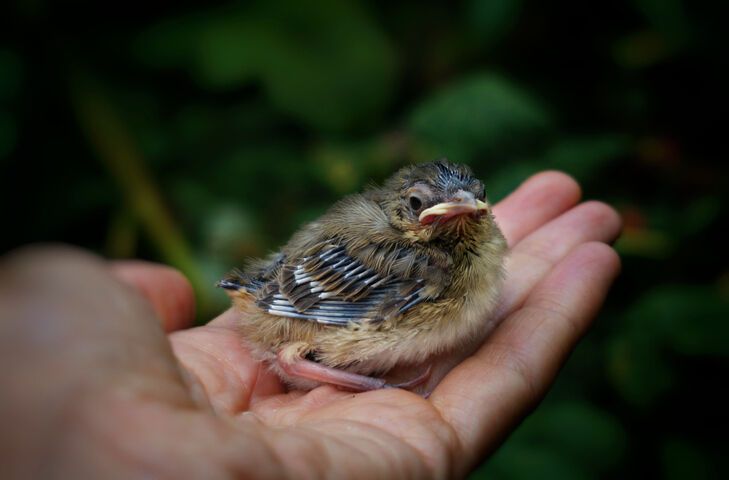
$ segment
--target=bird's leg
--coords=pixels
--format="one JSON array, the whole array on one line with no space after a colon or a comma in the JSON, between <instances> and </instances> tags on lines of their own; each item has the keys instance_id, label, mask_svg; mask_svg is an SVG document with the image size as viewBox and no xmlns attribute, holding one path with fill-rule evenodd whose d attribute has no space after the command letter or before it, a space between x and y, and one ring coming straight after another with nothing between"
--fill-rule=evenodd
<instances>
[{"instance_id":1,"label":"bird's leg","mask_svg":"<svg viewBox=\"0 0 729 480\"><path fill-rule=\"evenodd\" d=\"M407 381L396 384L386 384L384 388L396 388L409 389L414 388L422 384L427 381L430 377L432 368L432 365L428 365L426 369L422 373L415 377Z\"/></svg>"},{"instance_id":2,"label":"bird's leg","mask_svg":"<svg viewBox=\"0 0 729 480\"><path fill-rule=\"evenodd\" d=\"M278 362L281 369L288 375L328 384L359 392L387 388L398 388L409 389L421 384L429 378L431 370L430 365L425 372L406 382L395 384L388 384L385 379L362 375L331 367L326 366L316 362L299 357L293 359L285 358L279 353Z\"/></svg>"}]
</instances>

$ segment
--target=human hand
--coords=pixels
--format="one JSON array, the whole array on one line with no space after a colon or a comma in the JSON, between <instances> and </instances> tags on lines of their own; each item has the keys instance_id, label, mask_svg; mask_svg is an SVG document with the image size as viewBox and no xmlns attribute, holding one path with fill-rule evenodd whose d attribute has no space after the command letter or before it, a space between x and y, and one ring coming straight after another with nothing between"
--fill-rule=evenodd
<instances>
[{"instance_id":1,"label":"human hand","mask_svg":"<svg viewBox=\"0 0 729 480\"><path fill-rule=\"evenodd\" d=\"M493 209L511 248L501 307L502 322L477 351L448 372L437 372L438 382L428 400L408 391L389 389L355 394L324 385L310 392L287 392L276 375L250 357L236 329L237 313L229 310L203 327L181 330L192 320L192 291L180 275L166 268L139 262L109 264L82 252L65 248L29 248L5 257L0 270L0 386L0 415L4 431L0 438L0 456L7 478L34 476L84 477L149 475L163 477L375 477L463 477L512 430L518 421L543 397L563 362L594 317L619 269L619 258L606 244L618 235L621 220L609 206L593 202L579 204L579 187L563 174L545 173L533 177Z\"/></svg>"}]
</instances>

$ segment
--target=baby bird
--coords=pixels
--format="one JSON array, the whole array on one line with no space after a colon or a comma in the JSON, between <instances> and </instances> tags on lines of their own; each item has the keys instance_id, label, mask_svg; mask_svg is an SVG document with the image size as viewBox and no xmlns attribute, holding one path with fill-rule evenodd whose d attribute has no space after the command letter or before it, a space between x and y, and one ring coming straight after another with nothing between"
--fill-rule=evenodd
<instances>
[{"instance_id":1,"label":"baby bird","mask_svg":"<svg viewBox=\"0 0 729 480\"><path fill-rule=\"evenodd\" d=\"M483 185L467 166L454 164L444 160L402 168L382 185L341 199L325 215L303 227L280 251L264 261L255 261L243 270L235 270L218 284L227 290L241 314L241 331L257 358L270 364L279 376L292 387L307 390L322 384L330 384L356 392L388 387L412 388L427 380L430 369L400 384L390 384L383 377L394 367L423 365L430 356L455 349L490 327L489 316L495 306L502 281L506 243L487 204Z\"/></svg>"}]
</instances>

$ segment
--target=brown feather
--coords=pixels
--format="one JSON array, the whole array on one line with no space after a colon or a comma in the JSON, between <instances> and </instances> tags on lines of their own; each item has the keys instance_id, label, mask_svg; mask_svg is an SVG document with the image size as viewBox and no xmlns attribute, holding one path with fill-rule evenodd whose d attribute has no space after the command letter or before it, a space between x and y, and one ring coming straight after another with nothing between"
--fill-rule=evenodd
<instances>
[{"instance_id":1,"label":"brown feather","mask_svg":"<svg viewBox=\"0 0 729 480\"><path fill-rule=\"evenodd\" d=\"M502 281L506 243L491 214L475 217L465 215L441 224L421 225L407 203L407 193L415 185L428 185L420 190L433 193L428 206L442 201L458 189L483 196L483 184L473 177L468 167L441 162L401 169L382 186L343 198L320 218L302 227L280 251L266 262L258 262L228 277L246 286L232 292L236 306L243 312L241 320L243 334L260 358L275 364L276 355L310 355L320 363L368 375L385 373L396 365L420 363L435 354L455 348L478 331L493 328L488 316L495 306ZM343 323L327 323L301 317L335 315L329 312L342 312ZM285 378L301 388L310 388L313 384ZM354 312L351 320L345 312Z\"/></svg>"}]
</instances>

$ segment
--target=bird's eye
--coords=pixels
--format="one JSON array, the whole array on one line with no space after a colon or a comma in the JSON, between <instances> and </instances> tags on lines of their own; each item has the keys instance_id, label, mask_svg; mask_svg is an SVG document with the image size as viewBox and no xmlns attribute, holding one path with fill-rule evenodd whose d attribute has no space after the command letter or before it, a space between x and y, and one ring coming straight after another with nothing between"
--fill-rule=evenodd
<instances>
[{"instance_id":1,"label":"bird's eye","mask_svg":"<svg viewBox=\"0 0 729 480\"><path fill-rule=\"evenodd\" d=\"M410 196L409 201L410 208L415 211L419 210L422 206L422 200L416 196L412 195L414 196Z\"/></svg>"},{"instance_id":2,"label":"bird's eye","mask_svg":"<svg viewBox=\"0 0 729 480\"><path fill-rule=\"evenodd\" d=\"M485 199L485 188L482 186L481 186L478 193L477 198L482 201L486 200Z\"/></svg>"}]
</instances>

